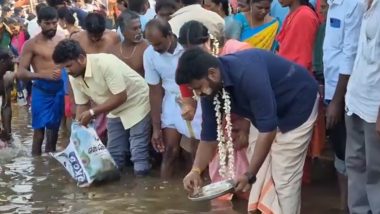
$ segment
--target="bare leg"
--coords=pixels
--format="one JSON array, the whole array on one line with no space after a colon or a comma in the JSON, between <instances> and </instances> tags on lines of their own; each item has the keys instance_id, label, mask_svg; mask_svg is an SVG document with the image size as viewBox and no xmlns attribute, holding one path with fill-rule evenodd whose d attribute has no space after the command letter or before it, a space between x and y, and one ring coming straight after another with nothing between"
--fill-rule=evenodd
<instances>
[{"instance_id":1,"label":"bare leg","mask_svg":"<svg viewBox=\"0 0 380 214\"><path fill-rule=\"evenodd\" d=\"M340 191L341 209L343 211L348 211L347 196L348 198L348 181L347 176L344 175L338 172L337 171L338 183Z\"/></svg>"},{"instance_id":2,"label":"bare leg","mask_svg":"<svg viewBox=\"0 0 380 214\"><path fill-rule=\"evenodd\" d=\"M163 130L163 140L165 144L165 151L163 154L163 158L161 168L161 177L164 179L170 178L173 174L174 164L178 157L180 149L180 146L181 134L179 133L174 129L171 129L167 128Z\"/></svg>"},{"instance_id":3,"label":"bare leg","mask_svg":"<svg viewBox=\"0 0 380 214\"><path fill-rule=\"evenodd\" d=\"M33 137L32 154L33 156L37 156L41 155L42 151L42 142L43 144L45 130L43 129L35 129L34 132Z\"/></svg>"},{"instance_id":4,"label":"bare leg","mask_svg":"<svg viewBox=\"0 0 380 214\"><path fill-rule=\"evenodd\" d=\"M46 153L51 152L55 152L56 150L56 146L58 138L58 135L59 129L47 129L46 134L47 140L45 148L45 151Z\"/></svg>"}]
</instances>

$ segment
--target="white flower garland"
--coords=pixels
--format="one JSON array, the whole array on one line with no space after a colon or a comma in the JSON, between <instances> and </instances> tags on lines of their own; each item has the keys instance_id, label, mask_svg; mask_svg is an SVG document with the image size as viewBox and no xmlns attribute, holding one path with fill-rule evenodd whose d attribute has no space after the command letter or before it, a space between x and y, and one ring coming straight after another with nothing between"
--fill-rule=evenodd
<instances>
[{"instance_id":1,"label":"white flower garland","mask_svg":"<svg viewBox=\"0 0 380 214\"><path fill-rule=\"evenodd\" d=\"M217 137L218 145L219 161L220 165L219 174L225 179L234 177L234 151L232 137L231 109L231 103L229 94L223 87L222 92L222 99L224 103L223 107L226 120L226 126L224 130L222 124L223 120L223 116L221 112L220 94L215 95L213 102L215 106L216 117L217 123ZM227 140L225 137L224 131L228 132L227 133Z\"/></svg>"}]
</instances>

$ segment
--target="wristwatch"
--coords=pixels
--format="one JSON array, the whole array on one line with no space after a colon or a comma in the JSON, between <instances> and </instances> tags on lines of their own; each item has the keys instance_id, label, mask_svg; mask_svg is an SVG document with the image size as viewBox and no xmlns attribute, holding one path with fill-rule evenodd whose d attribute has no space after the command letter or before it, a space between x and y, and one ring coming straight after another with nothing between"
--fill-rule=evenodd
<instances>
[{"instance_id":1,"label":"wristwatch","mask_svg":"<svg viewBox=\"0 0 380 214\"><path fill-rule=\"evenodd\" d=\"M247 172L243 174L248 178L248 183L250 184L254 184L256 180L256 175L254 175L254 174L250 172Z\"/></svg>"}]
</instances>

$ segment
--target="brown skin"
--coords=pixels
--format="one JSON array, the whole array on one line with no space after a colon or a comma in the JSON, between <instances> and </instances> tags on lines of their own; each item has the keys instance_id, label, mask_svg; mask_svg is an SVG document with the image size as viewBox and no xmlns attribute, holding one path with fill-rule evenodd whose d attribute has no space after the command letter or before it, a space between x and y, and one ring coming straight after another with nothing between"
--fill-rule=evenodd
<instances>
[{"instance_id":1,"label":"brown skin","mask_svg":"<svg viewBox=\"0 0 380 214\"><path fill-rule=\"evenodd\" d=\"M31 39L26 42L20 57L18 73L17 71L16 78L23 80L35 80L39 79L52 80L57 80L61 78L61 71L54 63L52 59L53 51L55 47L64 37L61 36L55 33L56 32L58 20L54 19L55 20L42 20L39 24L42 30L37 36ZM32 155L42 155L41 147L44 139L45 129L34 129L32 152ZM56 150L56 146L59 130L47 130L47 143L45 149L46 152L53 152ZM29 71L31 65L34 69L35 73Z\"/></svg>"},{"instance_id":2,"label":"brown skin","mask_svg":"<svg viewBox=\"0 0 380 214\"><path fill-rule=\"evenodd\" d=\"M148 46L148 44L143 38L141 26L141 23L139 19L135 19L129 21L125 27L126 29L124 33L123 32L124 38L123 42L120 41L113 49L113 54L115 55L143 77L144 77L143 56L145 50Z\"/></svg>"},{"instance_id":3,"label":"brown skin","mask_svg":"<svg viewBox=\"0 0 380 214\"><path fill-rule=\"evenodd\" d=\"M255 3L251 3L249 12L244 13L247 18L247 19L249 22L251 27L257 27L267 23L273 20L273 17L269 16L270 9L271 3L269 0L262 0L262 1Z\"/></svg>"},{"instance_id":4,"label":"brown skin","mask_svg":"<svg viewBox=\"0 0 380 214\"><path fill-rule=\"evenodd\" d=\"M152 140L152 144L156 151L163 153L163 158L161 168L161 177L165 179L169 178L173 176L174 166L176 162L179 155L180 147L181 134L175 129L166 128L161 130L161 120L162 102L164 95L164 91L161 84L157 85L150 85L150 97L151 113L153 129ZM148 40L157 52L162 53L168 52L173 54L177 45L177 40L175 36L171 35L164 37L161 32L154 27L146 28L146 36Z\"/></svg>"},{"instance_id":5,"label":"brown skin","mask_svg":"<svg viewBox=\"0 0 380 214\"><path fill-rule=\"evenodd\" d=\"M279 0L279 2L282 6L283 7L289 7L290 13L294 11L301 6L301 4L299 0Z\"/></svg>"},{"instance_id":6,"label":"brown skin","mask_svg":"<svg viewBox=\"0 0 380 214\"><path fill-rule=\"evenodd\" d=\"M119 37L116 32L111 31L106 29L102 35L93 35L89 34L86 30L73 34L71 38L79 42L86 53L90 54L95 53L113 53L113 47L115 47L120 41Z\"/></svg>"},{"instance_id":7,"label":"brown skin","mask_svg":"<svg viewBox=\"0 0 380 214\"><path fill-rule=\"evenodd\" d=\"M95 116L101 114L111 111L126 102L127 98L127 94L124 90L123 92L116 94L111 95L104 103L96 105L93 109ZM81 55L77 60L70 60L66 62L59 65L59 67L64 67L68 69L68 74L76 78L83 78L86 68L87 60L85 55ZM83 126L87 126L93 118L90 112L90 103L84 105L78 105L76 109L76 118Z\"/></svg>"},{"instance_id":8,"label":"brown skin","mask_svg":"<svg viewBox=\"0 0 380 214\"><path fill-rule=\"evenodd\" d=\"M2 97L1 116L2 123L3 129L0 133L0 138L2 141L9 142L11 139L11 120L12 116L11 99L11 92L13 88L14 76L15 73L13 72L12 71L14 67L14 62L13 64L12 59L9 55L9 58L4 59L0 61L0 76L2 77L0 80L0 96Z\"/></svg>"},{"instance_id":9,"label":"brown skin","mask_svg":"<svg viewBox=\"0 0 380 214\"><path fill-rule=\"evenodd\" d=\"M163 7L158 11L157 12L157 17L165 20L168 21L171 19L171 15L175 13L177 11L178 7L176 8L167 7Z\"/></svg>"},{"instance_id":10,"label":"brown skin","mask_svg":"<svg viewBox=\"0 0 380 214\"><path fill-rule=\"evenodd\" d=\"M272 144L276 135L276 130L272 130L274 131L264 133L260 132L258 136L254 152L252 156L248 171L249 172L255 175L257 174L259 170L265 159L269 153ZM221 74L219 68L214 68L210 67L208 71L208 77L200 80L194 80L189 83L190 87L195 91L197 95L202 96L210 96L214 95L221 90L222 85L221 78ZM217 141L207 142L201 141L199 145L193 167L198 168L202 171L204 170L211 160L216 151L217 147ZM186 190L191 191L200 186L201 182L200 176L197 172L191 171L185 178L183 182ZM247 176L243 175L239 175L235 178L236 186L235 191L242 191L244 192L250 190L250 184L248 184L248 180Z\"/></svg>"},{"instance_id":11,"label":"brown skin","mask_svg":"<svg viewBox=\"0 0 380 214\"><path fill-rule=\"evenodd\" d=\"M247 0L238 0L238 8L239 12L249 12L250 8Z\"/></svg>"},{"instance_id":12,"label":"brown skin","mask_svg":"<svg viewBox=\"0 0 380 214\"><path fill-rule=\"evenodd\" d=\"M212 0L203 0L203 5L202 3L203 8L205 8L206 9L214 12L221 16L223 19L226 15L223 10L221 2L219 5L215 4Z\"/></svg>"}]
</instances>

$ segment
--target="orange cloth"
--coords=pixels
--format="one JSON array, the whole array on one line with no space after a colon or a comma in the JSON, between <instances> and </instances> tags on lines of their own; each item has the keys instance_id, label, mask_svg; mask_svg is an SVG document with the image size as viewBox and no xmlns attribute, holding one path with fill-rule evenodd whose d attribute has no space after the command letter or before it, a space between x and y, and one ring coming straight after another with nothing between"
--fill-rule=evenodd
<instances>
[{"instance_id":1,"label":"orange cloth","mask_svg":"<svg viewBox=\"0 0 380 214\"><path fill-rule=\"evenodd\" d=\"M286 17L281 30L277 37L279 44L279 50L278 54L283 57L289 60L299 64L305 67L310 71L312 70L312 58L314 43L319 25L319 21L316 13L310 8L306 6L301 6Z\"/></svg>"}]
</instances>

